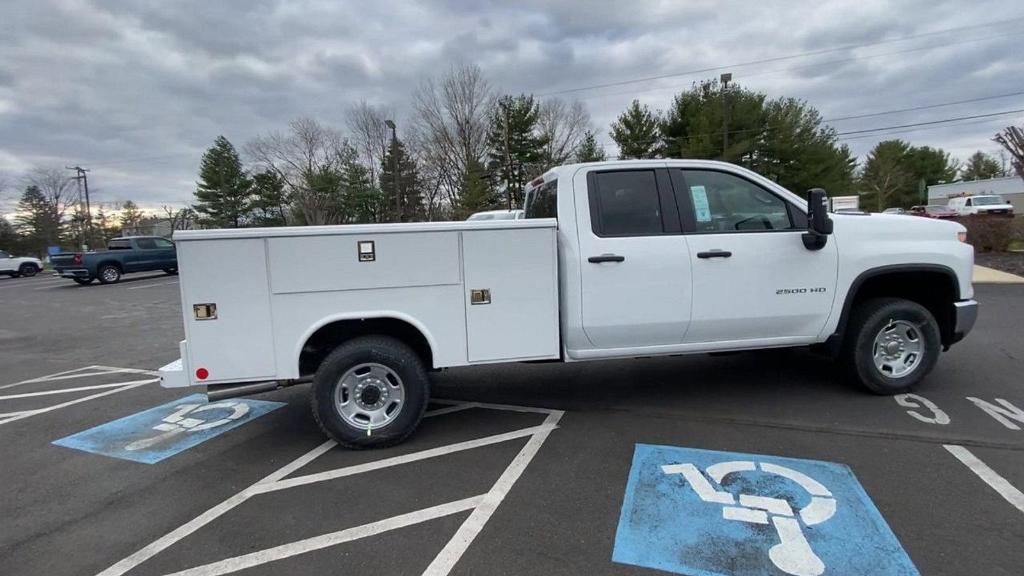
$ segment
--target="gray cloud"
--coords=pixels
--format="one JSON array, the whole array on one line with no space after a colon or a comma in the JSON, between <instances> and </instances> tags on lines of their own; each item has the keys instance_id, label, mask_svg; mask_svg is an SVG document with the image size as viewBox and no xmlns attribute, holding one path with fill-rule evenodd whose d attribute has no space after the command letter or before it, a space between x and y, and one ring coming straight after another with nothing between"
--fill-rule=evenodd
<instances>
[{"instance_id":1,"label":"gray cloud","mask_svg":"<svg viewBox=\"0 0 1024 576\"><path fill-rule=\"evenodd\" d=\"M892 39L1021 15L1005 15L1005 2L887 2L872 0L787 3L714 2L528 1L514 3L450 0L431 3L270 0L185 1L9 0L5 5L5 31L0 40L4 60L0 72L0 169L12 183L29 166L79 163L92 169L90 180L100 202L133 199L146 207L189 202L201 153L221 133L240 146L258 133L283 128L292 117L311 116L341 127L346 105L361 99L395 108L399 119L408 118L411 93L424 77L441 73L453 62L477 63L500 91L541 93ZM1024 66L1018 55L1020 22L991 27L732 69L736 82L771 95L805 98L828 118L1020 91ZM603 139L609 122L635 97L657 109L666 107L674 93L717 71L567 94L584 100ZM863 154L879 140L893 136L944 148L963 158L975 149L995 150L989 136L1021 115L900 134L848 139L855 153ZM836 122L839 132L1024 107L1024 98L1017 97L910 113ZM6 211L18 190L9 190L0 212Z\"/></svg>"}]
</instances>

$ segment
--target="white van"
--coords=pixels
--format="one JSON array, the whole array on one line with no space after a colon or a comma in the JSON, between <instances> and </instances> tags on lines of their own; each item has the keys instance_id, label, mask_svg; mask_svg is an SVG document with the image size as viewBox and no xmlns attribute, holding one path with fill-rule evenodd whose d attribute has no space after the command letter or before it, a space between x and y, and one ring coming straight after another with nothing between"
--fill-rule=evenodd
<instances>
[{"instance_id":1,"label":"white van","mask_svg":"<svg viewBox=\"0 0 1024 576\"><path fill-rule=\"evenodd\" d=\"M967 196L950 198L948 202L948 207L956 211L958 215L993 214L1013 215L1013 206L999 195L976 195L974 196Z\"/></svg>"}]
</instances>

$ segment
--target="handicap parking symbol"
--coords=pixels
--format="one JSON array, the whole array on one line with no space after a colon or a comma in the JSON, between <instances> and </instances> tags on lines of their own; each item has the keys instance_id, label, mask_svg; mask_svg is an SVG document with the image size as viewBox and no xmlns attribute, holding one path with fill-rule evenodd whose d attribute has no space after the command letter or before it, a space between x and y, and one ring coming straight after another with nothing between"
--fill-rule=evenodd
<instances>
[{"instance_id":1,"label":"handicap parking symbol","mask_svg":"<svg viewBox=\"0 0 1024 576\"><path fill-rule=\"evenodd\" d=\"M635 450L615 540L613 561L694 576L743 576L782 575L801 576L883 574L905 576L919 573L850 469L844 465L820 461L654 445L637 444Z\"/></svg>"},{"instance_id":2,"label":"handicap parking symbol","mask_svg":"<svg viewBox=\"0 0 1024 576\"><path fill-rule=\"evenodd\" d=\"M285 403L243 399L237 399L208 403L205 395L195 394L78 433L52 442L56 445L138 462L153 464L203 442L281 407Z\"/></svg>"}]
</instances>

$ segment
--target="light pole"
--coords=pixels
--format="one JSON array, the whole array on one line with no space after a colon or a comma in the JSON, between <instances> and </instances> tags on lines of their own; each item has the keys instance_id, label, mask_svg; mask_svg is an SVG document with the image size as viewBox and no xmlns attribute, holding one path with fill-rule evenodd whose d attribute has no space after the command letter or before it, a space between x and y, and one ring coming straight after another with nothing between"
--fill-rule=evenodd
<instances>
[{"instance_id":1,"label":"light pole","mask_svg":"<svg viewBox=\"0 0 1024 576\"><path fill-rule=\"evenodd\" d=\"M395 222L401 222L402 211L401 204L401 197L399 189L399 178L398 169L396 125L393 120L387 119L385 122L386 127L390 129L392 133L392 158L393 180L395 199Z\"/></svg>"},{"instance_id":2,"label":"light pole","mask_svg":"<svg viewBox=\"0 0 1024 576\"><path fill-rule=\"evenodd\" d=\"M728 146L728 123L729 119L728 92L728 84L732 78L732 73L722 73L720 76L720 81L722 85L723 120L723 139L722 160L727 160L726 153Z\"/></svg>"}]
</instances>

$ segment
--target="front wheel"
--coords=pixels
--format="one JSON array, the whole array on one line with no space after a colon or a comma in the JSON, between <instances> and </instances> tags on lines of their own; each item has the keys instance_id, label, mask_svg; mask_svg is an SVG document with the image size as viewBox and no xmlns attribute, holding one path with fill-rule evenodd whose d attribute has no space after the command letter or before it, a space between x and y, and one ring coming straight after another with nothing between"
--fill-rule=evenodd
<instances>
[{"instance_id":1,"label":"front wheel","mask_svg":"<svg viewBox=\"0 0 1024 576\"><path fill-rule=\"evenodd\" d=\"M394 338L383 336L366 336L354 339L339 346L321 364L314 377L311 397L312 411L322 430L341 445L355 449L381 447L397 444L411 434L421 420L429 398L429 380L422 360L409 346Z\"/></svg>"},{"instance_id":2,"label":"front wheel","mask_svg":"<svg viewBox=\"0 0 1024 576\"><path fill-rule=\"evenodd\" d=\"M879 298L862 302L854 311L848 327L843 360L848 375L874 393L887 395L904 393L920 382L935 367L941 347L939 327L933 315L921 305L908 300L896 298Z\"/></svg>"}]
</instances>

